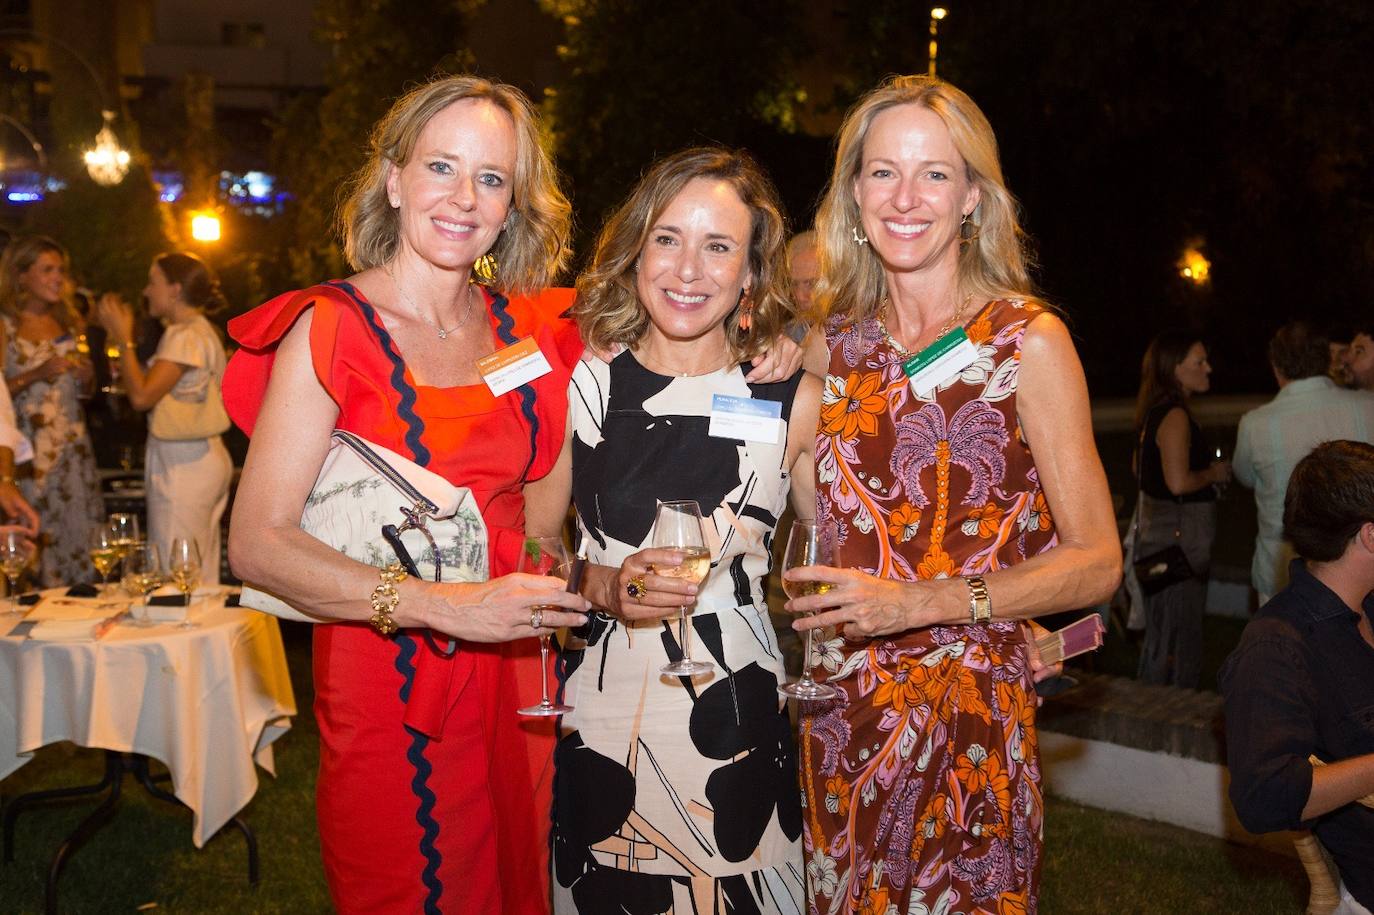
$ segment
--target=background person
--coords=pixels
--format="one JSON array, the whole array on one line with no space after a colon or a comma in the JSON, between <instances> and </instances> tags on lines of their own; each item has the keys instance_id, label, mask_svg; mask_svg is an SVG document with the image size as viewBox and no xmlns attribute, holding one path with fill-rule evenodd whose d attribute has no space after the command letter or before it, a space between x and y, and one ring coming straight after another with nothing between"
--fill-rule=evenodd
<instances>
[{"instance_id":1,"label":"background person","mask_svg":"<svg viewBox=\"0 0 1374 915\"><path fill-rule=\"evenodd\" d=\"M559 317L571 302L567 293L543 291L566 257L569 211L527 99L515 88L469 77L449 77L421 85L397 101L372 132L367 161L352 180L340 220L347 255L359 273L328 288L281 296L230 322L231 333L242 346L231 361L224 388L229 412L252 436L231 525L230 553L237 574L330 623L315 627L313 657L321 749L317 810L326 875L335 907L344 912L423 911L534 913L548 909L547 833L552 725L536 730L515 714L540 693L536 623L548 629L585 623L585 602L553 577L513 574L524 537L523 485L550 472L563 442L569 372L583 349L572 324ZM301 515L336 428L351 431L471 490L488 528L491 580L480 584L402 581L393 617L401 632L387 637L362 622L374 614L369 595L380 586L378 569L349 560L299 529ZM499 396L486 385L476 360L530 338L553 370ZM419 636L427 628L463 640L453 656L441 656ZM490 253L500 266L491 287L474 283L473 265Z\"/></svg>"},{"instance_id":2,"label":"background person","mask_svg":"<svg viewBox=\"0 0 1374 915\"><path fill-rule=\"evenodd\" d=\"M1252 833L1310 828L1334 859L1343 883L1340 915L1367 915L1374 907L1374 810L1356 802L1374 790L1374 645L1374 445L1340 440L1322 443L1297 464L1288 483L1283 516L1284 531L1296 553L1289 582L1250 622L1219 677L1225 700L1227 762L1231 775L1229 794L1241 823ZM1312 756L1329 765L1317 766L1308 760Z\"/></svg>"},{"instance_id":3,"label":"background person","mask_svg":"<svg viewBox=\"0 0 1374 915\"><path fill-rule=\"evenodd\" d=\"M226 304L213 271L195 255L181 252L160 254L151 265L144 294L151 314L166 326L147 371L138 360L134 310L110 293L101 298L97 314L110 339L118 342L121 380L131 406L141 412L151 411L144 469L149 541L165 551L173 538L195 538L202 555L201 584L214 585L220 581L221 520L225 510L234 466L221 438L230 423L222 405L221 388L227 357L218 333L205 314Z\"/></svg>"},{"instance_id":4,"label":"background person","mask_svg":"<svg viewBox=\"0 0 1374 915\"><path fill-rule=\"evenodd\" d=\"M1030 911L1038 906L1043 809L1034 719L1033 658L1023 618L1098 604L1119 582L1120 552L1107 484L1092 436L1086 383L1064 323L1032 295L1012 197L1004 185L992 127L969 96L937 78L903 75L870 92L845 116L834 168L817 220L829 359L817 446L818 518L839 524L843 568L809 567L784 573L789 580L829 582L830 592L788 601L798 627L843 626L843 635L822 648L841 700L802 704L802 744L808 883L813 909ZM969 337L953 364L913 382L901 363L955 330Z\"/></svg>"},{"instance_id":5,"label":"background person","mask_svg":"<svg viewBox=\"0 0 1374 915\"><path fill-rule=\"evenodd\" d=\"M556 471L529 489L530 519L543 534L559 531L571 496L575 500L581 542L589 549L584 591L599 609L586 626L572 631L561 658L566 701L575 708L561 718L554 805L555 910L563 913L633 910L647 897L656 901L651 910L710 911L719 898L729 898L736 911L789 912L782 899L801 900L801 821L792 730L778 687L785 681L782 656L769 625L766 594L770 542L789 501L809 518L814 510L814 432L819 411L820 379L803 373L773 384L749 384L750 362L790 319L782 217L775 189L746 154L711 148L685 150L655 163L603 227L591 264L579 280L573 313L592 350L628 347L610 362L586 355L573 372L567 439ZM681 564L681 552L651 548L658 501L696 500L713 548L711 570L699 587L655 571ZM773 440L709 433L716 394L772 406L779 412ZM692 655L715 664L713 673L682 678L662 675L663 666L682 657L675 626L665 635L665 619L689 603ZM703 799L711 809L676 804L673 797ZM629 857L615 850L629 838L639 850Z\"/></svg>"},{"instance_id":6,"label":"background person","mask_svg":"<svg viewBox=\"0 0 1374 915\"><path fill-rule=\"evenodd\" d=\"M1145 682L1196 688L1200 678L1202 654L1202 621L1216 520L1217 485L1230 479L1230 464L1213 456L1190 409L1191 397L1209 391L1211 370L1205 346L1196 336L1182 331L1166 331L1152 340L1143 359L1136 411L1137 452L1135 460L1140 489L1134 559L1138 560L1175 545L1181 547L1193 574L1146 597L1146 633L1139 660L1138 677Z\"/></svg>"},{"instance_id":7,"label":"background person","mask_svg":"<svg viewBox=\"0 0 1374 915\"><path fill-rule=\"evenodd\" d=\"M33 443L32 475L19 480L21 492L40 517L42 531L38 568L39 585L46 587L90 581L95 574L86 553L91 527L104 521L105 513L91 444L78 396L90 386L94 375L90 360L76 353L76 337L83 327L70 301L69 266L66 250L50 238L34 236L11 241L0 260L0 347L4 354L4 372L21 432Z\"/></svg>"},{"instance_id":8,"label":"background person","mask_svg":"<svg viewBox=\"0 0 1374 915\"><path fill-rule=\"evenodd\" d=\"M814 313L814 290L819 277L819 256L816 233L812 229L795 234L789 241L787 247L787 256L792 303L795 313L808 323L819 323L823 316Z\"/></svg>"},{"instance_id":9,"label":"background person","mask_svg":"<svg viewBox=\"0 0 1374 915\"><path fill-rule=\"evenodd\" d=\"M1343 364L1349 384L1357 389L1368 392L1374 391L1374 328L1366 326L1355 333L1342 356Z\"/></svg>"},{"instance_id":10,"label":"background person","mask_svg":"<svg viewBox=\"0 0 1374 915\"><path fill-rule=\"evenodd\" d=\"M1293 322L1277 330L1268 344L1269 362L1280 391L1270 402L1243 415L1238 425L1233 467L1238 481L1254 490L1257 519L1257 534L1252 562L1252 583L1263 605L1286 584L1291 553L1283 537L1284 498L1294 466L1321 442L1338 439L1374 442L1374 393L1341 389L1328 377L1328 341L1305 322Z\"/></svg>"}]
</instances>

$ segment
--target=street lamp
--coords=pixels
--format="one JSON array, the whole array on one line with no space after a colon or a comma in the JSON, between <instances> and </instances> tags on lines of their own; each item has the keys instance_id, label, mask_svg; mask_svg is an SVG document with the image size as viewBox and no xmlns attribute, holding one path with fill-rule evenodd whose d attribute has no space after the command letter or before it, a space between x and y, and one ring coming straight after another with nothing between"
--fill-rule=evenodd
<instances>
[{"instance_id":1,"label":"street lamp","mask_svg":"<svg viewBox=\"0 0 1374 915\"><path fill-rule=\"evenodd\" d=\"M1177 264L1179 275L1199 288L1208 285L1210 281L1211 262L1204 256L1196 243L1185 249Z\"/></svg>"},{"instance_id":2,"label":"street lamp","mask_svg":"<svg viewBox=\"0 0 1374 915\"><path fill-rule=\"evenodd\" d=\"M116 115L112 106L108 102L105 87L98 74L88 60L69 44L48 34L25 28L0 28L0 37L25 37L37 39L64 51L77 61L92 80L101 103L102 127L96 134L94 147L82 152L89 176L99 185L112 186L120 183L127 174L130 162L130 154L121 147L112 127Z\"/></svg>"},{"instance_id":3,"label":"street lamp","mask_svg":"<svg viewBox=\"0 0 1374 915\"><path fill-rule=\"evenodd\" d=\"M930 37L928 53L928 75L933 77L937 75L938 39L938 23L948 16L948 10L940 6L930 9L929 35Z\"/></svg>"},{"instance_id":4,"label":"street lamp","mask_svg":"<svg viewBox=\"0 0 1374 915\"><path fill-rule=\"evenodd\" d=\"M205 243L219 241L221 237L221 221L215 212L208 210L193 212L191 219L191 237L197 241Z\"/></svg>"}]
</instances>

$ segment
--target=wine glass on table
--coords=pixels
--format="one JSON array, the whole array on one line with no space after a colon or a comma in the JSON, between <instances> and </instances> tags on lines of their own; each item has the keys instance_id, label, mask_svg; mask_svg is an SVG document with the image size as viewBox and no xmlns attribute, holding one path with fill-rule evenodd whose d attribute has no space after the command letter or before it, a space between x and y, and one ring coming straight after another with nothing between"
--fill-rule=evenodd
<instances>
[{"instance_id":1,"label":"wine glass on table","mask_svg":"<svg viewBox=\"0 0 1374 915\"><path fill-rule=\"evenodd\" d=\"M567 578L571 570L571 561L560 537L527 537L524 542L517 566L517 571L529 574ZM519 709L518 713L525 716L540 717L556 716L573 710L572 706L552 702L549 696L548 677L549 632L542 628L538 632L540 644L542 700L536 705ZM533 608L534 614L560 610L557 606L546 605Z\"/></svg>"},{"instance_id":2,"label":"wine glass on table","mask_svg":"<svg viewBox=\"0 0 1374 915\"><path fill-rule=\"evenodd\" d=\"M140 540L139 526L137 516L130 513L111 513L108 519L108 524L115 534L115 543L122 555L127 555Z\"/></svg>"},{"instance_id":3,"label":"wine glass on table","mask_svg":"<svg viewBox=\"0 0 1374 915\"><path fill-rule=\"evenodd\" d=\"M837 530L834 522L824 521L795 520L792 524L783 561L783 571L808 566L836 566L838 561ZM779 692L785 696L807 700L834 699L840 694L835 688L815 681L811 675L814 628L805 631L802 676L798 682L779 686ZM828 592L833 586L828 582L810 581L790 581L784 576L782 583L785 594L792 599Z\"/></svg>"},{"instance_id":4,"label":"wine glass on table","mask_svg":"<svg viewBox=\"0 0 1374 915\"><path fill-rule=\"evenodd\" d=\"M197 628L198 624L192 621L189 614L192 593L200 581L202 566L200 548L195 538L174 538L170 544L167 564L171 580L182 593L187 615L177 628L188 629Z\"/></svg>"},{"instance_id":5,"label":"wine glass on table","mask_svg":"<svg viewBox=\"0 0 1374 915\"><path fill-rule=\"evenodd\" d=\"M32 554L32 547L22 534L11 531L0 537L0 570L8 583L6 610L7 614L17 614L23 611L18 599L18 581Z\"/></svg>"},{"instance_id":6,"label":"wine glass on table","mask_svg":"<svg viewBox=\"0 0 1374 915\"><path fill-rule=\"evenodd\" d=\"M109 574L118 565L122 550L118 543L118 534L112 526L106 524L95 527L89 535L88 555L101 577L101 583L97 595L104 598L108 589Z\"/></svg>"},{"instance_id":7,"label":"wine glass on table","mask_svg":"<svg viewBox=\"0 0 1374 915\"><path fill-rule=\"evenodd\" d=\"M707 577L711 563L710 552L706 546L702 519L698 503L694 501L672 501L659 503L652 536L652 546L656 548L677 550L685 555L678 567L655 567L655 574L699 584ZM687 618L687 604L679 609L678 641L682 651L682 658L661 668L661 672L676 676L692 676L713 671L713 663L693 660L690 653L690 631Z\"/></svg>"},{"instance_id":8,"label":"wine glass on table","mask_svg":"<svg viewBox=\"0 0 1374 915\"><path fill-rule=\"evenodd\" d=\"M121 584L130 594L140 598L144 608L143 616L134 620L135 625L148 626L153 624L147 618L147 603L149 594L163 583L163 575L160 551L154 543L138 542L132 546L124 557Z\"/></svg>"}]
</instances>

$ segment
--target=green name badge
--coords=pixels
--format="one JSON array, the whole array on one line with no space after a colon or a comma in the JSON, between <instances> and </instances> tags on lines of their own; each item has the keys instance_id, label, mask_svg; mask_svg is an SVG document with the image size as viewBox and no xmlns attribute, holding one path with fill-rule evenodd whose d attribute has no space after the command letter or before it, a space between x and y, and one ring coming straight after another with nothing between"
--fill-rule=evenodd
<instances>
[{"instance_id":1,"label":"green name badge","mask_svg":"<svg viewBox=\"0 0 1374 915\"><path fill-rule=\"evenodd\" d=\"M912 389L920 398L928 398L938 385L952 378L974 362L978 357L978 350L971 342L964 328L958 327L940 337L927 347L903 362L902 367L909 380Z\"/></svg>"}]
</instances>

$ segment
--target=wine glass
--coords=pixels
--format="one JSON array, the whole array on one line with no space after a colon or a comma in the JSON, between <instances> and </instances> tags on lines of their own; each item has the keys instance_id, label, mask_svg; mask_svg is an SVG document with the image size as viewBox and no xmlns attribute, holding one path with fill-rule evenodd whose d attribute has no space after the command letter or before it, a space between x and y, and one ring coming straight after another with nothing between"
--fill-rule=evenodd
<instances>
[{"instance_id":1,"label":"wine glass","mask_svg":"<svg viewBox=\"0 0 1374 915\"><path fill-rule=\"evenodd\" d=\"M553 537L527 537L524 542L517 566L517 571L530 574L562 577L566 578L570 571L571 563L561 538ZM554 716L573 711L571 706L553 703L549 697L548 682L548 666L549 634L541 629L539 636L540 643L542 700L536 705L519 709L518 713L525 716L542 717ZM561 608L549 605L531 608L536 611L556 611Z\"/></svg>"},{"instance_id":2,"label":"wine glass","mask_svg":"<svg viewBox=\"0 0 1374 915\"><path fill-rule=\"evenodd\" d=\"M674 568L655 568L655 574L666 577L678 578L694 583L701 583L707 576L711 563L710 552L705 545L703 524L698 503L694 501L668 501L659 504L652 535L652 547L676 550L684 554L683 562ZM690 656L690 633L687 618L687 604L680 607L678 639L683 653L682 659L662 667L661 672L676 676L692 676L712 671L715 666L711 662L695 661Z\"/></svg>"},{"instance_id":3,"label":"wine glass","mask_svg":"<svg viewBox=\"0 0 1374 915\"><path fill-rule=\"evenodd\" d=\"M31 556L32 548L22 534L11 531L0 537L0 569L8 583L7 614L18 614L23 611L18 599L18 581Z\"/></svg>"},{"instance_id":4,"label":"wine glass","mask_svg":"<svg viewBox=\"0 0 1374 915\"><path fill-rule=\"evenodd\" d=\"M88 546L88 555L101 577L101 582L97 596L104 597L108 589L109 575L121 559L121 548L118 544L118 534L113 527L107 524L95 527L90 532Z\"/></svg>"},{"instance_id":5,"label":"wine glass","mask_svg":"<svg viewBox=\"0 0 1374 915\"><path fill-rule=\"evenodd\" d=\"M115 542L122 555L127 553L141 540L137 516L129 513L111 513L108 518L108 524L115 533Z\"/></svg>"},{"instance_id":6,"label":"wine glass","mask_svg":"<svg viewBox=\"0 0 1374 915\"><path fill-rule=\"evenodd\" d=\"M792 524L783 561L783 570L816 565L835 566L838 560L837 531L835 524L829 521L794 520ZM836 698L840 694L834 687L816 682L811 673L814 629L807 629L804 635L804 649L801 680L778 687L780 694L798 699L815 700ZM781 584L789 599L828 592L833 587L829 582L807 581L791 581L784 577Z\"/></svg>"},{"instance_id":7,"label":"wine glass","mask_svg":"<svg viewBox=\"0 0 1374 915\"><path fill-rule=\"evenodd\" d=\"M164 582L160 552L155 544L140 542L133 545L124 557L121 584L132 595L140 597L144 606L143 618L135 618L135 625L148 626L153 624L147 618L147 602L149 594Z\"/></svg>"},{"instance_id":8,"label":"wine glass","mask_svg":"<svg viewBox=\"0 0 1374 915\"><path fill-rule=\"evenodd\" d=\"M195 538L179 538L172 539L168 553L168 570L173 582L183 595L187 614L177 628L190 629L199 625L192 621L189 614L192 593L200 580L202 567L200 548Z\"/></svg>"}]
</instances>

